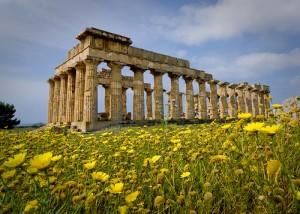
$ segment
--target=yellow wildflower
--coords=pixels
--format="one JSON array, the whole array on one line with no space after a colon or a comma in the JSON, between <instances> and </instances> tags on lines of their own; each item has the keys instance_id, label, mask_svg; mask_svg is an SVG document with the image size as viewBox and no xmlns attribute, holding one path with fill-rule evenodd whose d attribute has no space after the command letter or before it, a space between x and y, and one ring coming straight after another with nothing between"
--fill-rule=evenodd
<instances>
[{"instance_id":1,"label":"yellow wildflower","mask_svg":"<svg viewBox=\"0 0 300 214\"><path fill-rule=\"evenodd\" d=\"M29 167L27 170L27 171L29 174L33 174L38 172L38 169L37 168Z\"/></svg>"},{"instance_id":2,"label":"yellow wildflower","mask_svg":"<svg viewBox=\"0 0 300 214\"><path fill-rule=\"evenodd\" d=\"M100 172L94 172L92 173L92 177L94 180L98 180L104 182L108 180L110 176L107 174L103 172L99 171Z\"/></svg>"},{"instance_id":3,"label":"yellow wildflower","mask_svg":"<svg viewBox=\"0 0 300 214\"><path fill-rule=\"evenodd\" d=\"M133 192L129 194L125 197L125 201L128 203L130 203L136 200L137 196L141 193L138 191L134 191L136 192Z\"/></svg>"},{"instance_id":4,"label":"yellow wildflower","mask_svg":"<svg viewBox=\"0 0 300 214\"><path fill-rule=\"evenodd\" d=\"M16 172L16 170L15 169L8 171L5 172L0 176L4 179L9 179L15 176Z\"/></svg>"},{"instance_id":5,"label":"yellow wildflower","mask_svg":"<svg viewBox=\"0 0 300 214\"><path fill-rule=\"evenodd\" d=\"M180 177L183 178L189 177L191 173L189 172L185 172L183 173L182 173Z\"/></svg>"},{"instance_id":6,"label":"yellow wildflower","mask_svg":"<svg viewBox=\"0 0 300 214\"><path fill-rule=\"evenodd\" d=\"M277 176L280 170L281 166L281 164L279 160L269 160L267 163L267 173L269 177L273 176Z\"/></svg>"},{"instance_id":7,"label":"yellow wildflower","mask_svg":"<svg viewBox=\"0 0 300 214\"><path fill-rule=\"evenodd\" d=\"M109 192L114 194L118 194L123 192L122 191L124 186L124 184L120 182L121 183L111 184Z\"/></svg>"},{"instance_id":8,"label":"yellow wildflower","mask_svg":"<svg viewBox=\"0 0 300 214\"><path fill-rule=\"evenodd\" d=\"M284 107L280 104L272 104L272 108L276 109L280 109Z\"/></svg>"},{"instance_id":9,"label":"yellow wildflower","mask_svg":"<svg viewBox=\"0 0 300 214\"><path fill-rule=\"evenodd\" d=\"M38 170L48 167L51 161L52 156L52 152L48 152L43 154L42 154L34 156L34 157L31 161L31 167L33 168L40 169Z\"/></svg>"},{"instance_id":10,"label":"yellow wildflower","mask_svg":"<svg viewBox=\"0 0 300 214\"><path fill-rule=\"evenodd\" d=\"M53 156L51 160L51 161L55 161L53 162L60 160L62 157L62 155L56 155L58 156Z\"/></svg>"},{"instance_id":11,"label":"yellow wildflower","mask_svg":"<svg viewBox=\"0 0 300 214\"><path fill-rule=\"evenodd\" d=\"M269 135L273 135L277 133L281 128L281 126L279 125L270 125L272 126L268 126L262 127L259 131L261 132Z\"/></svg>"},{"instance_id":12,"label":"yellow wildflower","mask_svg":"<svg viewBox=\"0 0 300 214\"><path fill-rule=\"evenodd\" d=\"M152 157L150 161L153 163L157 162L161 157L160 155L156 155Z\"/></svg>"},{"instance_id":13,"label":"yellow wildflower","mask_svg":"<svg viewBox=\"0 0 300 214\"><path fill-rule=\"evenodd\" d=\"M156 198L154 200L154 206L158 208L159 207L163 204L164 204L165 200L163 196L156 196Z\"/></svg>"},{"instance_id":14,"label":"yellow wildflower","mask_svg":"<svg viewBox=\"0 0 300 214\"><path fill-rule=\"evenodd\" d=\"M229 158L225 155L214 155L216 156L212 156L210 159L211 164L212 163L219 162L223 162L229 160Z\"/></svg>"},{"instance_id":15,"label":"yellow wildflower","mask_svg":"<svg viewBox=\"0 0 300 214\"><path fill-rule=\"evenodd\" d=\"M10 168L14 168L20 165L24 162L26 154L27 153L20 153L13 156L15 157L11 158L10 158L6 161L5 161L3 165Z\"/></svg>"},{"instance_id":16,"label":"yellow wildflower","mask_svg":"<svg viewBox=\"0 0 300 214\"><path fill-rule=\"evenodd\" d=\"M239 113L238 116L239 119L248 119L252 117L252 114L250 113Z\"/></svg>"},{"instance_id":17,"label":"yellow wildflower","mask_svg":"<svg viewBox=\"0 0 300 214\"><path fill-rule=\"evenodd\" d=\"M127 212L128 207L126 206L119 206L118 208L118 212L121 214L126 214Z\"/></svg>"},{"instance_id":18,"label":"yellow wildflower","mask_svg":"<svg viewBox=\"0 0 300 214\"><path fill-rule=\"evenodd\" d=\"M231 124L226 124L220 127L225 130L226 130L230 128L231 126Z\"/></svg>"},{"instance_id":19,"label":"yellow wildflower","mask_svg":"<svg viewBox=\"0 0 300 214\"><path fill-rule=\"evenodd\" d=\"M300 191L297 191L296 195L296 199L300 201Z\"/></svg>"},{"instance_id":20,"label":"yellow wildflower","mask_svg":"<svg viewBox=\"0 0 300 214\"><path fill-rule=\"evenodd\" d=\"M89 170L94 168L96 163L96 161L93 161L89 162L85 164L84 163L84 168L85 168Z\"/></svg>"},{"instance_id":21,"label":"yellow wildflower","mask_svg":"<svg viewBox=\"0 0 300 214\"><path fill-rule=\"evenodd\" d=\"M24 211L24 213L28 212L33 209L37 209L38 207L38 201L36 200L31 200L33 201L29 201L26 205Z\"/></svg>"},{"instance_id":22,"label":"yellow wildflower","mask_svg":"<svg viewBox=\"0 0 300 214\"><path fill-rule=\"evenodd\" d=\"M264 123L262 122L251 122L253 123L248 123L244 128L245 131L250 132L250 133L259 131L264 125Z\"/></svg>"}]
</instances>

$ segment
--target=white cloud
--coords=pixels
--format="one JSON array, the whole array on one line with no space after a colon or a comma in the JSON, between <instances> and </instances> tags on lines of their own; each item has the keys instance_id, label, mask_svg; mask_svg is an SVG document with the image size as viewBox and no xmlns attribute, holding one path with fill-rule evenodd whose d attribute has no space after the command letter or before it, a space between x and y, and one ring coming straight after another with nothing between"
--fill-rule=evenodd
<instances>
[{"instance_id":1,"label":"white cloud","mask_svg":"<svg viewBox=\"0 0 300 214\"><path fill-rule=\"evenodd\" d=\"M174 40L188 44L196 44L210 40L232 38L247 33L257 33L273 31L280 32L300 32L299 24L300 20L300 0L219 0L216 4L206 6L194 4L192 5L186 5L182 7L178 16L172 17L157 17L154 21L158 30L169 38L173 38Z\"/></svg>"},{"instance_id":2,"label":"white cloud","mask_svg":"<svg viewBox=\"0 0 300 214\"><path fill-rule=\"evenodd\" d=\"M230 60L227 60L223 58L215 57L204 57L194 58L192 61L195 65L202 68L208 72L213 74L216 78L221 79L228 79L228 77L241 80L250 78L254 78L258 79L263 75L267 74L271 74L280 71L285 72L294 68L300 68L300 49L298 48L285 52L278 53L272 52L261 52L242 55Z\"/></svg>"}]
</instances>

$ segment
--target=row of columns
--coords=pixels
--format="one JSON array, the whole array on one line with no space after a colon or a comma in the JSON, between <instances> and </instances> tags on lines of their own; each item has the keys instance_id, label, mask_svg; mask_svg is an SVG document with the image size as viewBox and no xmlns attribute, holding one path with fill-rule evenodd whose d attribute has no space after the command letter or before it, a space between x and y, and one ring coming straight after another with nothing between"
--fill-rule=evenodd
<instances>
[{"instance_id":1,"label":"row of columns","mask_svg":"<svg viewBox=\"0 0 300 214\"><path fill-rule=\"evenodd\" d=\"M193 84L193 78L188 76L183 76L186 84L186 102L185 119L194 119L196 114L199 119L211 119L224 118L228 116L235 117L238 112L248 112L254 115L266 115L266 111L269 107L268 95L268 91L264 91L259 85L252 86L245 84L230 84L214 80L206 81L203 79L196 79L199 89L197 99L194 99ZM49 80L49 106L48 117L49 123L59 123L84 122L91 124L96 123L98 110L97 105L97 67L100 62L100 60L88 59L78 63L73 67ZM146 90L147 95L146 97L147 111L145 116L144 83L144 69L132 65L131 69L134 73L133 82L133 120L143 120L146 118L160 120L164 118L163 94L163 73L153 70L151 72L154 77L154 85L153 90ZM105 86L105 109L112 121L120 121L126 113L126 89L122 87L122 81L121 70L124 65L114 62L108 62L111 72L111 80L109 85ZM169 73L171 84L169 113L172 119L179 119L182 115L182 95L179 91L179 75L171 73ZM152 91L154 95L154 108L152 114ZM207 95L206 88L206 82L210 87L210 91ZM198 108L195 114L195 104Z\"/></svg>"}]
</instances>

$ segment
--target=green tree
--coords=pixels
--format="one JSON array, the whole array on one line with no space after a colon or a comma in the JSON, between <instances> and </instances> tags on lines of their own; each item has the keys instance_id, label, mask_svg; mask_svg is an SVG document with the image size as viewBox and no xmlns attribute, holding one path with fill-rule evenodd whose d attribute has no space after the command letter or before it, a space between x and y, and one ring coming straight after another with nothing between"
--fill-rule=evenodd
<instances>
[{"instance_id":1,"label":"green tree","mask_svg":"<svg viewBox=\"0 0 300 214\"><path fill-rule=\"evenodd\" d=\"M13 104L11 104L5 103L0 101L0 129L4 129L4 128L8 129L12 129L13 128L17 125L20 124L20 120L19 120L15 118L14 120L14 115L16 111L16 110Z\"/></svg>"}]
</instances>

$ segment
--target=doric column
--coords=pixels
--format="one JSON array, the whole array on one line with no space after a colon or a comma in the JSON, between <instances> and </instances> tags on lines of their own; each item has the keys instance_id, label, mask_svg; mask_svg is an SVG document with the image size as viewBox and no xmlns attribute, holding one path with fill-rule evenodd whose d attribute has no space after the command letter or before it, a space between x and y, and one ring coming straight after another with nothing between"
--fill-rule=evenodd
<instances>
[{"instance_id":1,"label":"doric column","mask_svg":"<svg viewBox=\"0 0 300 214\"><path fill-rule=\"evenodd\" d=\"M147 119L151 119L153 118L152 115L152 91L153 91L152 89L148 89L147 91L146 89L146 95L147 95L146 99L147 109Z\"/></svg>"},{"instance_id":2,"label":"doric column","mask_svg":"<svg viewBox=\"0 0 300 214\"><path fill-rule=\"evenodd\" d=\"M251 92L252 106L252 112L253 116L255 116L259 115L258 99L258 91L255 85L252 88Z\"/></svg>"},{"instance_id":3,"label":"doric column","mask_svg":"<svg viewBox=\"0 0 300 214\"><path fill-rule=\"evenodd\" d=\"M124 88L123 86L122 91L122 118L125 119L126 119L127 113L127 98L126 94L127 88Z\"/></svg>"},{"instance_id":4,"label":"doric column","mask_svg":"<svg viewBox=\"0 0 300 214\"><path fill-rule=\"evenodd\" d=\"M67 72L68 77L67 78L67 93L66 110L66 118L65 122L70 123L74 121L74 110L75 92L75 74L73 69L69 69Z\"/></svg>"},{"instance_id":5,"label":"doric column","mask_svg":"<svg viewBox=\"0 0 300 214\"><path fill-rule=\"evenodd\" d=\"M171 84L170 99L170 103L171 119L178 119L180 117L179 112L179 76L171 73L168 74L171 80Z\"/></svg>"},{"instance_id":6,"label":"doric column","mask_svg":"<svg viewBox=\"0 0 300 214\"><path fill-rule=\"evenodd\" d=\"M215 119L219 118L218 105L218 100L217 87L217 83L220 81L216 80L211 80L209 81L210 89L210 96L211 112L211 119Z\"/></svg>"},{"instance_id":7,"label":"doric column","mask_svg":"<svg viewBox=\"0 0 300 214\"><path fill-rule=\"evenodd\" d=\"M194 115L195 109L194 103L193 86L193 79L190 77L184 77L184 78L186 85L186 104L185 109L186 107L185 118L188 119L194 119Z\"/></svg>"},{"instance_id":8,"label":"doric column","mask_svg":"<svg viewBox=\"0 0 300 214\"><path fill-rule=\"evenodd\" d=\"M109 62L108 65L110 67L111 71L111 80L110 84L111 94L111 120L116 121L121 121L122 119L122 83L121 70L123 66L121 64L114 62Z\"/></svg>"},{"instance_id":9,"label":"doric column","mask_svg":"<svg viewBox=\"0 0 300 214\"><path fill-rule=\"evenodd\" d=\"M246 111L245 107L244 92L244 85L240 84L236 87L236 90L238 97L237 99L238 111L239 112L245 113Z\"/></svg>"},{"instance_id":10,"label":"doric column","mask_svg":"<svg viewBox=\"0 0 300 214\"><path fill-rule=\"evenodd\" d=\"M144 108L145 110L144 101L144 79L143 75L144 71L143 69L137 67L133 67L131 68L134 73L133 84L133 94L134 92L133 99L133 120L143 120L145 119L145 115Z\"/></svg>"},{"instance_id":11,"label":"doric column","mask_svg":"<svg viewBox=\"0 0 300 214\"><path fill-rule=\"evenodd\" d=\"M227 88L228 94L228 113L229 117L235 118L237 115L237 104L235 88L236 88L237 84L230 84L230 86L229 84Z\"/></svg>"},{"instance_id":12,"label":"doric column","mask_svg":"<svg viewBox=\"0 0 300 214\"><path fill-rule=\"evenodd\" d=\"M227 94L227 85L229 85L229 83L227 82L223 82L219 83L219 89L220 103L219 101L220 107L220 117L222 118L226 118L228 115L228 111Z\"/></svg>"},{"instance_id":13,"label":"doric column","mask_svg":"<svg viewBox=\"0 0 300 214\"><path fill-rule=\"evenodd\" d=\"M110 109L111 109L110 105L110 101L111 97L110 90L109 86L104 86L105 90L105 111L107 114L109 119L110 117Z\"/></svg>"},{"instance_id":14,"label":"doric column","mask_svg":"<svg viewBox=\"0 0 300 214\"><path fill-rule=\"evenodd\" d=\"M245 85L244 94L245 98L244 96L245 102L245 109L247 113L251 113L251 115L253 111L252 108L251 92L251 86L248 85L248 83L244 83Z\"/></svg>"},{"instance_id":15,"label":"doric column","mask_svg":"<svg viewBox=\"0 0 300 214\"><path fill-rule=\"evenodd\" d=\"M159 72L153 71L152 72L152 73L154 77L154 119L157 120L161 120L164 118L164 114L163 97L163 85L162 76L163 74Z\"/></svg>"},{"instance_id":16,"label":"doric column","mask_svg":"<svg viewBox=\"0 0 300 214\"><path fill-rule=\"evenodd\" d=\"M48 108L48 123L52 123L53 121L53 111L54 95L54 81L53 79L49 79L48 81L49 87Z\"/></svg>"},{"instance_id":17,"label":"doric column","mask_svg":"<svg viewBox=\"0 0 300 214\"><path fill-rule=\"evenodd\" d=\"M54 95L53 112L53 123L59 122L59 109L60 93L60 78L57 76L55 76L54 79Z\"/></svg>"},{"instance_id":18,"label":"doric column","mask_svg":"<svg viewBox=\"0 0 300 214\"><path fill-rule=\"evenodd\" d=\"M65 122L66 110L66 105L67 89L67 75L64 73L60 75L60 80L61 78L60 85L60 92L59 109L59 121L57 122Z\"/></svg>"},{"instance_id":19,"label":"doric column","mask_svg":"<svg viewBox=\"0 0 300 214\"><path fill-rule=\"evenodd\" d=\"M198 118L201 119L207 119L207 105L206 96L207 98L206 91L205 80L201 79L197 79L199 91L198 94Z\"/></svg>"},{"instance_id":20,"label":"doric column","mask_svg":"<svg viewBox=\"0 0 300 214\"><path fill-rule=\"evenodd\" d=\"M78 63L75 67L76 71L75 86L75 97L74 116L74 120L77 121L82 121L83 119L83 106L84 100L85 82L85 64L81 63Z\"/></svg>"},{"instance_id":21,"label":"doric column","mask_svg":"<svg viewBox=\"0 0 300 214\"><path fill-rule=\"evenodd\" d=\"M264 96L264 92L261 85L259 85L257 86L258 90L258 101L259 111L259 115L265 115L265 107Z\"/></svg>"},{"instance_id":22,"label":"doric column","mask_svg":"<svg viewBox=\"0 0 300 214\"><path fill-rule=\"evenodd\" d=\"M270 93L269 86L263 85L264 95L265 111L265 116L267 117L269 116L270 104L271 99L270 98Z\"/></svg>"},{"instance_id":23,"label":"doric column","mask_svg":"<svg viewBox=\"0 0 300 214\"><path fill-rule=\"evenodd\" d=\"M90 123L94 123L97 121L98 107L98 102L97 81L97 67L100 61L92 59L88 59L84 61L84 62L86 66L85 79L84 101L83 114L83 121L86 122Z\"/></svg>"},{"instance_id":24,"label":"doric column","mask_svg":"<svg viewBox=\"0 0 300 214\"><path fill-rule=\"evenodd\" d=\"M167 94L167 99L168 113L168 119L171 118L171 94L170 96L171 92L169 91L165 93Z\"/></svg>"},{"instance_id":25,"label":"doric column","mask_svg":"<svg viewBox=\"0 0 300 214\"><path fill-rule=\"evenodd\" d=\"M183 93L181 92L179 92L179 99L178 104L179 118L181 118L183 111L182 101L183 97Z\"/></svg>"},{"instance_id":26,"label":"doric column","mask_svg":"<svg viewBox=\"0 0 300 214\"><path fill-rule=\"evenodd\" d=\"M197 118L199 118L198 113L199 112L198 109L198 102L199 104L198 100L199 94L195 94L194 96L193 94L194 106L194 113Z\"/></svg>"}]
</instances>

